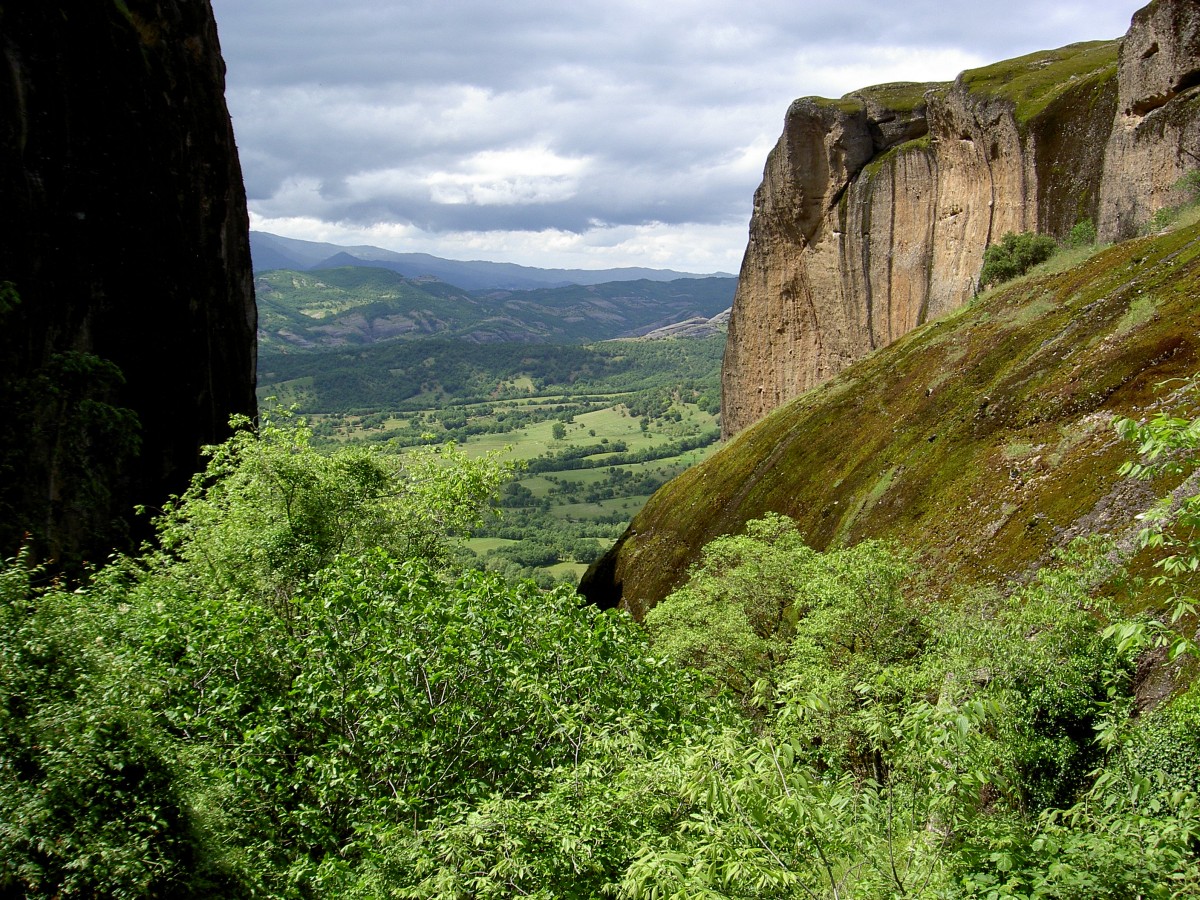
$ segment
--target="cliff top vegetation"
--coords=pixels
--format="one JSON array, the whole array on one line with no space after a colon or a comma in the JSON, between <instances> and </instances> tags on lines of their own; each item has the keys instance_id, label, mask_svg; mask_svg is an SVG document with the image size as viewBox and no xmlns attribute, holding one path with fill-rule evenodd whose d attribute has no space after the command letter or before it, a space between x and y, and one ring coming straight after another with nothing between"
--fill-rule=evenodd
<instances>
[{"instance_id":1,"label":"cliff top vegetation","mask_svg":"<svg viewBox=\"0 0 1200 900\"><path fill-rule=\"evenodd\" d=\"M1087 78L1108 79L1116 76L1117 54L1120 42L1115 40L1078 43L1054 50L1041 51L964 72L959 76L960 83L973 93L1005 99L1014 103L1016 121L1023 125L1043 111L1062 93Z\"/></svg>"}]
</instances>

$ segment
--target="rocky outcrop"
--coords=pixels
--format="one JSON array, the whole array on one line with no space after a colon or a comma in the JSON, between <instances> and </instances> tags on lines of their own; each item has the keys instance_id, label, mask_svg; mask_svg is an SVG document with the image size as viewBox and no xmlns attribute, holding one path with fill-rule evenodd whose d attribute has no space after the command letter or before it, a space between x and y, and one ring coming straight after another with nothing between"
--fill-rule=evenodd
<instances>
[{"instance_id":1,"label":"rocky outcrop","mask_svg":"<svg viewBox=\"0 0 1200 900\"><path fill-rule=\"evenodd\" d=\"M1200 224L1115 245L1073 268L1015 283L910 333L749 427L709 458L661 487L634 519L617 544L587 571L579 590L595 604L622 607L639 618L685 579L706 543L772 511L792 518L808 544L818 550L884 538L918 554L925 596L936 598L1028 576L1077 536L1108 533L1133 548L1142 523L1135 517L1173 486L1168 479L1154 484L1120 476L1119 469L1137 450L1112 428L1112 418L1198 413L1198 398L1184 386L1200 365ZM1134 561L1133 571L1148 571L1148 558Z\"/></svg>"},{"instance_id":2,"label":"rocky outcrop","mask_svg":"<svg viewBox=\"0 0 1200 900\"><path fill-rule=\"evenodd\" d=\"M133 505L159 505L169 492L181 490L198 464L200 446L223 438L230 414L255 412L255 312L244 190L224 93L224 69L209 1L93 0L62 3L0 2L0 207L4 208L0 253L0 412L6 425L0 444L0 552L9 556L28 533L41 558L102 561L108 550L129 540Z\"/></svg>"},{"instance_id":3,"label":"rocky outcrop","mask_svg":"<svg viewBox=\"0 0 1200 900\"><path fill-rule=\"evenodd\" d=\"M1037 231L1063 238L1078 221L1092 219L1104 241L1128 237L1159 208L1174 202L1173 187L1186 172L1198 168L1200 4L1186 0L1157 0L1134 17L1129 34L1120 41L1078 44L965 72L951 85L882 85L833 101L807 97L792 104L758 190L730 326L723 372L723 427L727 437L925 321L961 306L974 294L985 248L1008 232Z\"/></svg>"},{"instance_id":4,"label":"rocky outcrop","mask_svg":"<svg viewBox=\"0 0 1200 900\"><path fill-rule=\"evenodd\" d=\"M1119 83L1116 118L1107 143L1099 220L1102 233L1111 238L1128 238L1158 209L1175 201L1175 185L1185 173L1200 169L1200 3L1159 0L1136 13L1129 32L1120 48Z\"/></svg>"}]
</instances>

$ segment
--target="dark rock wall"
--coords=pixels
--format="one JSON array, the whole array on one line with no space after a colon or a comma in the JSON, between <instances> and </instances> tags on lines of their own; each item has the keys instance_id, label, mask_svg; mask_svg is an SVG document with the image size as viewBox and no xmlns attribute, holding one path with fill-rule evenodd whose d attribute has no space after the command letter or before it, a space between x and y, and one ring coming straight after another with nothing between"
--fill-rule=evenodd
<instances>
[{"instance_id":1,"label":"dark rock wall","mask_svg":"<svg viewBox=\"0 0 1200 900\"><path fill-rule=\"evenodd\" d=\"M8 429L0 440L0 553L11 554L28 531L39 554L68 563L102 559L108 549L138 535L130 513L135 504L155 505L184 486L199 462L199 447L224 438L230 413L254 413L256 323L244 188L224 95L224 68L209 0L75 0L53 2L0 2L0 284L0 405Z\"/></svg>"}]
</instances>

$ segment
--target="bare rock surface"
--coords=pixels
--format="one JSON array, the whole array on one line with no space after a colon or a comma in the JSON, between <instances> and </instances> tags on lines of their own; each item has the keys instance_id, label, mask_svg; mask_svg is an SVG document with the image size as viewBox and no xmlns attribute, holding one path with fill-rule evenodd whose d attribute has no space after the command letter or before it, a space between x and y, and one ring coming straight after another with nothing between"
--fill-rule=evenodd
<instances>
[{"instance_id":1,"label":"bare rock surface","mask_svg":"<svg viewBox=\"0 0 1200 900\"><path fill-rule=\"evenodd\" d=\"M788 109L782 136L767 161L755 202L732 315L723 373L723 430L728 437L922 323L962 306L976 291L984 250L1007 232L1037 231L1063 238L1077 222L1091 218L1104 242L1131 236L1160 208L1178 201L1173 191L1180 178L1200 165L1200 5L1192 0L1157 0L1134 16L1128 33L1122 40L1073 45L965 72L951 85L877 85L836 100L799 99Z\"/></svg>"}]
</instances>

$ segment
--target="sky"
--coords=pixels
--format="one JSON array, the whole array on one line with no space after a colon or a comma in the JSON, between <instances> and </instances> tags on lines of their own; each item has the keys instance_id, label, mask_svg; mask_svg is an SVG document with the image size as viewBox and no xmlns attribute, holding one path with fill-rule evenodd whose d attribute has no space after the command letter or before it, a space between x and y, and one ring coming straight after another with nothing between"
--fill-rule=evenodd
<instances>
[{"instance_id":1,"label":"sky","mask_svg":"<svg viewBox=\"0 0 1200 900\"><path fill-rule=\"evenodd\" d=\"M1123 35L1138 4L1115 0L975 0L969 4L929 0L442 0L213 0L227 71L227 94L247 189L252 228L294 238L544 267L597 268L644 266L692 272L737 272L745 248L753 196L791 100L805 95L837 97L860 87L892 81L952 80L960 70L1075 42Z\"/></svg>"}]
</instances>

